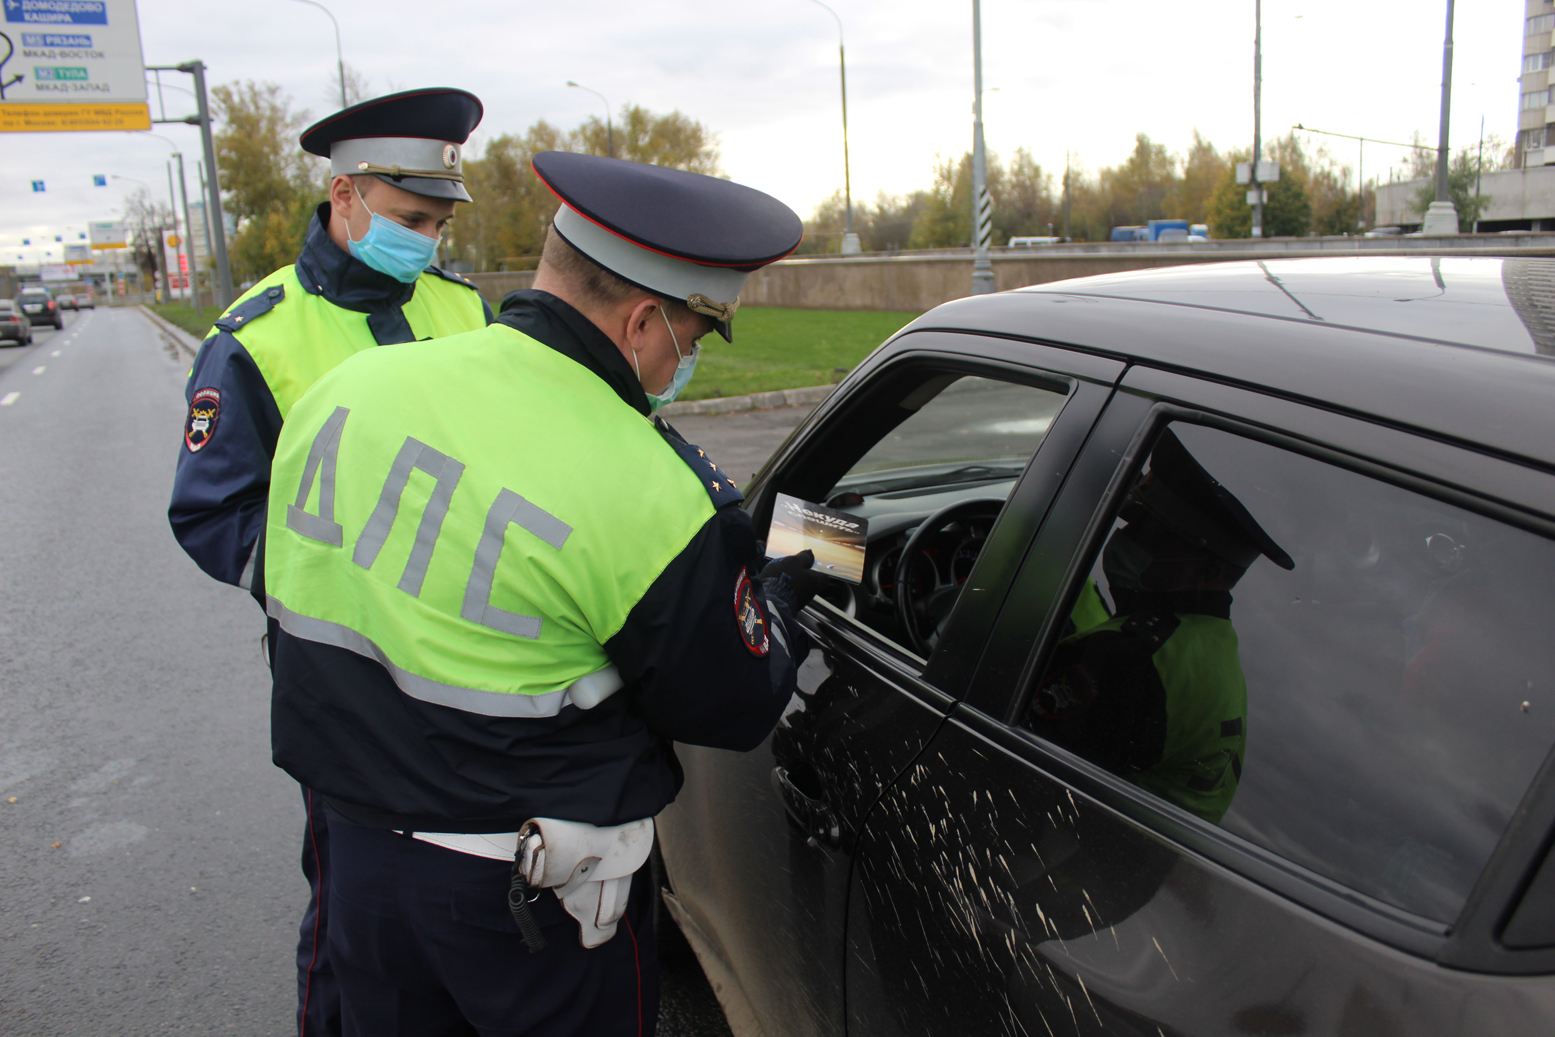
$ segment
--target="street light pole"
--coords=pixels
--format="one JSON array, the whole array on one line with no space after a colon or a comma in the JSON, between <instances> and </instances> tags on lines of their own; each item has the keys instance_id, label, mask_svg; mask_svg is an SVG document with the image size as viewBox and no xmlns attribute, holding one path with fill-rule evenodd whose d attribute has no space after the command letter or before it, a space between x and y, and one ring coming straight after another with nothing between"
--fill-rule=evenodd
<instances>
[{"instance_id":1,"label":"street light pole","mask_svg":"<svg viewBox=\"0 0 1555 1037\"><path fill-rule=\"evenodd\" d=\"M343 53L338 22L328 8L314 0L296 0L318 8L326 13L334 26L337 46L337 64L339 79L341 109L349 107L346 89L346 81L343 63Z\"/></svg>"},{"instance_id":2,"label":"street light pole","mask_svg":"<svg viewBox=\"0 0 1555 1037\"><path fill-rule=\"evenodd\" d=\"M216 162L204 75L205 67L202 61L196 60L179 66L178 70L192 73L196 87L199 123L201 127L206 168L209 172L207 207L207 221L211 228L217 267L216 302L217 308L224 308L232 302L235 296L225 236L225 231L219 191L219 176Z\"/></svg>"},{"instance_id":3,"label":"street light pole","mask_svg":"<svg viewBox=\"0 0 1555 1037\"><path fill-rule=\"evenodd\" d=\"M995 289L994 277L988 253L988 247L991 234L991 203L986 184L986 159L982 115L982 79L980 31L980 0L972 0L974 59L974 130L973 153L973 239L974 255L971 294L976 295L992 293Z\"/></svg>"},{"instance_id":4,"label":"street light pole","mask_svg":"<svg viewBox=\"0 0 1555 1037\"><path fill-rule=\"evenodd\" d=\"M1436 196L1424 215L1422 233L1426 235L1456 235L1459 231L1456 210L1450 199L1449 180L1449 125L1453 47L1454 0L1447 0L1446 29L1443 52L1443 76L1436 172Z\"/></svg>"},{"instance_id":5,"label":"street light pole","mask_svg":"<svg viewBox=\"0 0 1555 1037\"><path fill-rule=\"evenodd\" d=\"M1251 238L1258 239L1263 236L1263 191L1259 175L1261 144L1261 0L1255 0L1254 122L1254 137L1250 175L1250 191L1254 199L1251 232Z\"/></svg>"},{"instance_id":6,"label":"street light pole","mask_svg":"<svg viewBox=\"0 0 1555 1037\"><path fill-rule=\"evenodd\" d=\"M613 143L613 131L611 119L611 108L610 103L602 93L570 80L565 83L568 87L581 89L593 94L601 99L605 104L607 128L607 156L613 158L614 154Z\"/></svg>"},{"instance_id":7,"label":"street light pole","mask_svg":"<svg viewBox=\"0 0 1555 1037\"><path fill-rule=\"evenodd\" d=\"M845 229L840 248L841 254L858 254L861 250L860 242L854 228L853 213L851 201L851 180L848 136L845 49L843 27L840 18L835 11L821 0L811 0L832 14L839 30L839 58L841 93L841 108L844 152L845 196Z\"/></svg>"},{"instance_id":8,"label":"street light pole","mask_svg":"<svg viewBox=\"0 0 1555 1037\"><path fill-rule=\"evenodd\" d=\"M180 197L183 209L185 233L184 238L188 243L187 252L189 267L188 273L190 297L196 311L201 310L198 282L198 266L192 234L192 223L190 219L184 161L181 153L175 153L174 157L178 158L178 176Z\"/></svg>"}]
</instances>

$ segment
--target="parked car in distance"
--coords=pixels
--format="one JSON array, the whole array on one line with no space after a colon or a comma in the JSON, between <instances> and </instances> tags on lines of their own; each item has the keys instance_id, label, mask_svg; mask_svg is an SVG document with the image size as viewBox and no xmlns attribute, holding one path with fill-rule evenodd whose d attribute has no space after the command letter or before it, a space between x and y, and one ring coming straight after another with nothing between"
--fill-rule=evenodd
<instances>
[{"instance_id":1,"label":"parked car in distance","mask_svg":"<svg viewBox=\"0 0 1555 1037\"><path fill-rule=\"evenodd\" d=\"M13 342L18 345L26 345L32 342L31 323L18 302L7 299L0 299L0 341Z\"/></svg>"},{"instance_id":2,"label":"parked car in distance","mask_svg":"<svg viewBox=\"0 0 1555 1037\"><path fill-rule=\"evenodd\" d=\"M85 293L77 293L74 298L75 309L95 309L95 303L94 296L89 292Z\"/></svg>"},{"instance_id":3,"label":"parked car in distance","mask_svg":"<svg viewBox=\"0 0 1555 1037\"><path fill-rule=\"evenodd\" d=\"M50 325L57 329L63 329L63 316L52 294L48 289L30 286L22 289L16 299L34 327L43 324Z\"/></svg>"},{"instance_id":4,"label":"parked car in distance","mask_svg":"<svg viewBox=\"0 0 1555 1037\"><path fill-rule=\"evenodd\" d=\"M666 907L696 949L736 1031L774 1037L962 1037L989 1034L1381 1034L1549 1037L1555 1026L1555 637L1555 259L1443 256L1277 260L1140 270L955 300L924 314L864 360L775 452L744 492L760 538L782 493L868 520L862 582L833 581L799 618L814 646L798 663L798 691L770 739L748 754L677 745L685 785L657 821Z\"/></svg>"}]
</instances>

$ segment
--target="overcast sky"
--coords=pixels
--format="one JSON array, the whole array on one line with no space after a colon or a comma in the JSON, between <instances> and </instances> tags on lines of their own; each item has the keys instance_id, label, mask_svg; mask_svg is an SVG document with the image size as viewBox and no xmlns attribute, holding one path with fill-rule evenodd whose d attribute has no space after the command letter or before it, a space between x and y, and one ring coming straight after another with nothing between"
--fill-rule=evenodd
<instances>
[{"instance_id":1,"label":"overcast sky","mask_svg":"<svg viewBox=\"0 0 1555 1037\"><path fill-rule=\"evenodd\" d=\"M843 182L836 21L812 0L572 0L560 5L501 0L323 0L340 22L346 62L366 76L373 93L437 84L467 88L482 97L487 111L473 143L544 120L569 128L604 108L595 96L564 85L571 78L606 95L615 109L632 102L660 112L678 108L718 133L727 174L780 197L804 216ZM1254 0L982 0L987 146L1005 156L1024 145L1047 168L1061 172L1067 148L1090 169L1123 160L1140 130L1180 152L1196 127L1220 147L1251 146ZM1445 0L1410 5L1380 0L1264 0L1263 123L1266 137L1295 125L1403 141L1417 129L1434 144L1438 125ZM972 77L971 2L829 0L846 30L853 195L859 201L929 186L934 159L971 148ZM333 110L334 35L326 14L297 0L139 0L146 64L205 60L211 85L242 79L274 81L317 118ZM56 233L72 241L88 220L113 218L132 182L90 187L95 172L139 178L165 197L167 143L144 135L103 133L0 133L0 262L39 262L40 250L19 247L24 236L53 249ZM1479 0L1457 5L1451 138L1457 146L1477 141L1480 126L1509 140L1516 128L1523 0ZM197 129L176 124L153 128L177 144L190 162L200 154ZM1401 161L1400 149L1369 145L1364 156L1368 180ZM191 112L192 98L168 89L169 114ZM1338 157L1356 162L1354 141L1330 141ZM189 77L173 73L164 82L187 87ZM30 192L36 178L48 183L44 195Z\"/></svg>"}]
</instances>

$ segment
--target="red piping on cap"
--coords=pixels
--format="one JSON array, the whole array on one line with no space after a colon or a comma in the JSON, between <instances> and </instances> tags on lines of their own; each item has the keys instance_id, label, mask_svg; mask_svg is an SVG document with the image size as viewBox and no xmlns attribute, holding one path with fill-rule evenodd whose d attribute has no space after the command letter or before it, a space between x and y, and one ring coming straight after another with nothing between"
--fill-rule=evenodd
<instances>
[{"instance_id":1,"label":"red piping on cap","mask_svg":"<svg viewBox=\"0 0 1555 1037\"><path fill-rule=\"evenodd\" d=\"M780 260L793 253L801 242L797 242L792 248L770 260L763 260L753 266L748 263L723 263L698 260L660 250L644 244L604 224L585 213L562 196L556 190L534 166L532 160L531 168L541 183L557 197L559 201L580 216L610 233L648 251L670 258L696 265L733 269L748 272L753 272L761 267Z\"/></svg>"}]
</instances>

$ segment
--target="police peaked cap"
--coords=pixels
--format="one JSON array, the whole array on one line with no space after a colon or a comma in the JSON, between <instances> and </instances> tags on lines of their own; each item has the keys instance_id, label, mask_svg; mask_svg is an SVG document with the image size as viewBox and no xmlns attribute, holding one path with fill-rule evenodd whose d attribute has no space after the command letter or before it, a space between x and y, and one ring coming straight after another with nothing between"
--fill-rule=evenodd
<instances>
[{"instance_id":1,"label":"police peaked cap","mask_svg":"<svg viewBox=\"0 0 1555 1037\"><path fill-rule=\"evenodd\" d=\"M300 139L304 151L330 159L331 175L371 174L406 191L429 197L471 202L462 177L462 146L483 116L483 105L472 93L452 88L429 88L395 93L360 103L326 117L305 130Z\"/></svg>"},{"instance_id":2,"label":"police peaked cap","mask_svg":"<svg viewBox=\"0 0 1555 1037\"><path fill-rule=\"evenodd\" d=\"M1261 555L1287 571L1294 568L1294 560L1264 531L1242 503L1199 464L1170 430L1164 432L1151 455L1149 476L1130 492L1130 503L1139 506L1180 537L1244 570Z\"/></svg>"},{"instance_id":3,"label":"police peaked cap","mask_svg":"<svg viewBox=\"0 0 1555 1037\"><path fill-rule=\"evenodd\" d=\"M566 152L543 152L533 158L535 175L563 202L554 219L554 230L570 245L602 268L655 295L684 302L694 311L709 316L724 339L732 342L731 321L748 274L789 254L801 243L802 223L798 215L781 201L756 189L711 176L630 161Z\"/></svg>"}]
</instances>

